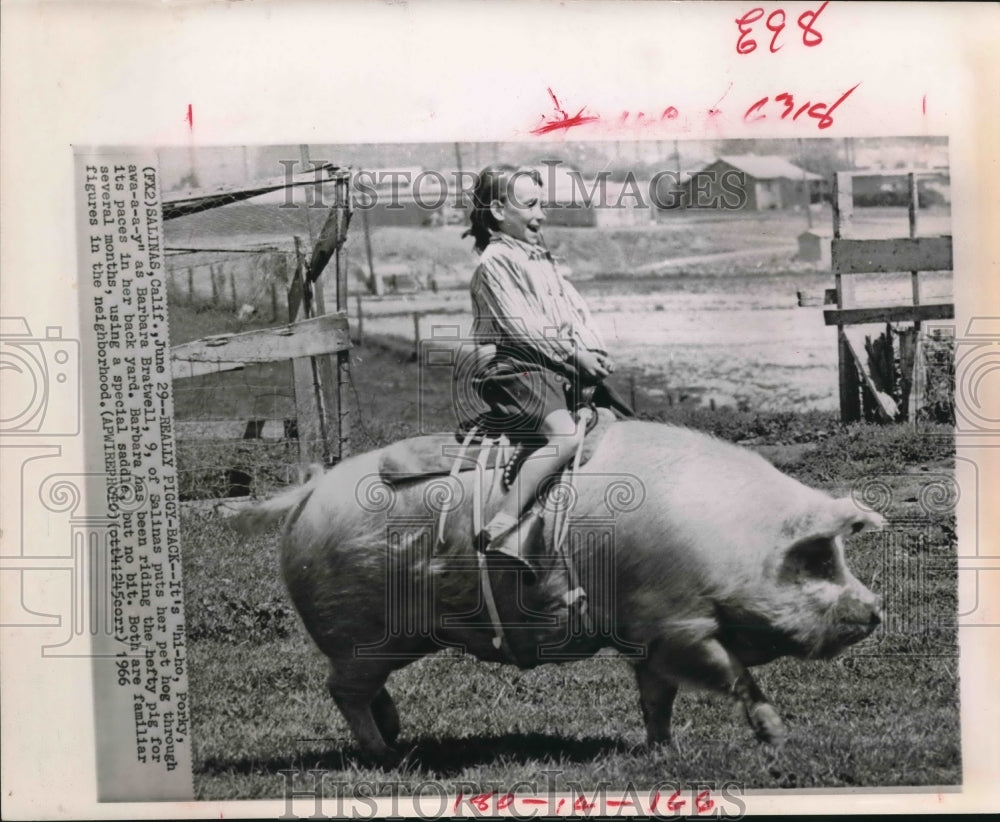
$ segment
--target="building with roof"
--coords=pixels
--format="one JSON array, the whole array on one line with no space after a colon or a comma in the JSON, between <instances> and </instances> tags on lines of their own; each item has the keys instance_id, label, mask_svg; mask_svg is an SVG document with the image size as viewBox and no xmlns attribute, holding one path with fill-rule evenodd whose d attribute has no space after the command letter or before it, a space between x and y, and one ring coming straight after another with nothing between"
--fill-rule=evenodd
<instances>
[{"instance_id":1,"label":"building with roof","mask_svg":"<svg viewBox=\"0 0 1000 822\"><path fill-rule=\"evenodd\" d=\"M822 195L824 179L819 175L806 171L780 156L747 154L722 156L692 174L684 183L685 207L691 208L762 211L772 209L803 208L808 203L818 202Z\"/></svg>"},{"instance_id":2,"label":"building with roof","mask_svg":"<svg viewBox=\"0 0 1000 822\"><path fill-rule=\"evenodd\" d=\"M570 165L538 167L542 179L547 224L552 226L571 227L597 227L608 228L649 225L655 216L650 197L650 182L631 176L624 181L611 181L609 172L603 172L595 177L586 178Z\"/></svg>"}]
</instances>

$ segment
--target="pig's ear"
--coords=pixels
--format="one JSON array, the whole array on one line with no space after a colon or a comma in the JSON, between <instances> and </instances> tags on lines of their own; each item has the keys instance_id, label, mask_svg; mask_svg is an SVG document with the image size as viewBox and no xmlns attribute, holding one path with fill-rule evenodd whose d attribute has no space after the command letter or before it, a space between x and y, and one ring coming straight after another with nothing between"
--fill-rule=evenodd
<instances>
[{"instance_id":1,"label":"pig's ear","mask_svg":"<svg viewBox=\"0 0 1000 822\"><path fill-rule=\"evenodd\" d=\"M824 523L824 531L830 536L838 536L855 534L867 529L882 529L885 524L884 518L876 512L865 510L859 507L855 501L848 497L831 501L828 517Z\"/></svg>"},{"instance_id":2,"label":"pig's ear","mask_svg":"<svg viewBox=\"0 0 1000 822\"><path fill-rule=\"evenodd\" d=\"M789 529L795 542L824 539L832 539L838 536L855 534L870 528L878 529L884 527L885 521L879 514L862 509L850 498L829 500L791 524Z\"/></svg>"}]
</instances>

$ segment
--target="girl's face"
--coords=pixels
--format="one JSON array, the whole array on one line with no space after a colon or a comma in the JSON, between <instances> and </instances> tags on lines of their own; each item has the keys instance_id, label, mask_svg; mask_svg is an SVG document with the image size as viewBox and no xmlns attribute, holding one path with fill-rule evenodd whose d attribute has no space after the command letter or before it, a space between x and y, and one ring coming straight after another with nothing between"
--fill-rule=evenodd
<instances>
[{"instance_id":1,"label":"girl's face","mask_svg":"<svg viewBox=\"0 0 1000 822\"><path fill-rule=\"evenodd\" d=\"M530 244L537 244L541 241L540 228L545 219L541 204L543 192L542 188L526 174L518 174L508 188L508 196L504 201L494 200L491 206L491 212L497 223L498 230L514 238Z\"/></svg>"}]
</instances>

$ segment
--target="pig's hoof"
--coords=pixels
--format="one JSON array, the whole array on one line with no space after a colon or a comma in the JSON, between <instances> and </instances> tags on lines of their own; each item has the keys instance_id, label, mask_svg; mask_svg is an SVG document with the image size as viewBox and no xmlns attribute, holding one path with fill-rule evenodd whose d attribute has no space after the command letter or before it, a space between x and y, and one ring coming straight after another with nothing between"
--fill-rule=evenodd
<instances>
[{"instance_id":1,"label":"pig's hoof","mask_svg":"<svg viewBox=\"0 0 1000 822\"><path fill-rule=\"evenodd\" d=\"M786 733L783 723L772 706L766 703L762 703L754 706L748 710L748 718L759 740L772 745L781 745L785 741Z\"/></svg>"},{"instance_id":2,"label":"pig's hoof","mask_svg":"<svg viewBox=\"0 0 1000 822\"><path fill-rule=\"evenodd\" d=\"M385 770L389 770L397 768L403 760L405 756L395 748L388 747L370 756L375 763Z\"/></svg>"}]
</instances>

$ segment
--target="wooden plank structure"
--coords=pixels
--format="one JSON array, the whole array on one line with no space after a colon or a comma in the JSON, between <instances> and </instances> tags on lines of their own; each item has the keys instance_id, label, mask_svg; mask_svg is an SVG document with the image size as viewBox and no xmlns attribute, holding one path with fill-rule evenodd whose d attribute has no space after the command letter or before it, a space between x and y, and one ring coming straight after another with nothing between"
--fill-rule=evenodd
<instances>
[{"instance_id":1,"label":"wooden plank structure","mask_svg":"<svg viewBox=\"0 0 1000 822\"><path fill-rule=\"evenodd\" d=\"M871 172L837 172L834 181L834 234L831 247L831 266L835 275L835 308L824 310L825 324L838 327L838 353L841 421L846 422L861 420L866 397L873 402L876 416L884 421L894 421L902 416L895 400L877 385L868 362L863 330L851 326L878 323L913 323L917 351L907 351L903 366L911 365L913 376L906 416L912 421L921 401L921 359L919 355L921 322L954 317L954 303L923 304L920 299L920 271L952 270L952 240L950 236L932 237L916 237L918 194L916 174L907 172L909 196L909 236L904 238L878 239L855 239L844 236L850 231L854 210L853 179ZM855 277L859 275L902 271L911 272L911 303L904 305L859 308L855 303Z\"/></svg>"},{"instance_id":2,"label":"wooden plank structure","mask_svg":"<svg viewBox=\"0 0 1000 822\"><path fill-rule=\"evenodd\" d=\"M285 421L284 432L294 431L298 441L299 457L303 463L322 462L328 466L349 455L349 438L346 425L349 370L350 331L347 313L346 266L341 263L341 249L345 241L350 217L349 174L331 174L337 197L307 263L299 238L295 236L295 270L288 288L288 323L276 327L240 333L216 335L176 346L171 349L171 362L174 379L243 368L246 363L263 363L290 360L292 364L296 420ZM326 314L322 288L315 285L330 258L335 262L336 310ZM262 437L263 421L251 420L245 423L244 438L258 439ZM231 422L225 430L235 430Z\"/></svg>"},{"instance_id":3,"label":"wooden plank structure","mask_svg":"<svg viewBox=\"0 0 1000 822\"><path fill-rule=\"evenodd\" d=\"M326 314L276 327L246 332L215 335L172 347L171 357L175 362L246 363L273 362L286 359L305 358L335 352L349 345L347 316L343 314Z\"/></svg>"}]
</instances>

